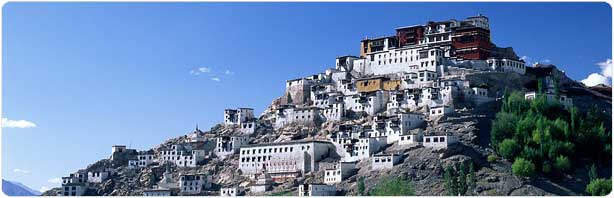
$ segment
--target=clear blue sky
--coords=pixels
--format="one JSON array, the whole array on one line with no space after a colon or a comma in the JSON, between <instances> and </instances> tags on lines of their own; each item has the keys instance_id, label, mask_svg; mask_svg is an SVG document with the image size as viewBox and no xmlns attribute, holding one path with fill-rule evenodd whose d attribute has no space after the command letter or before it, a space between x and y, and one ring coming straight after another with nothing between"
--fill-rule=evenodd
<instances>
[{"instance_id":1,"label":"clear blue sky","mask_svg":"<svg viewBox=\"0 0 614 198\"><path fill-rule=\"evenodd\" d=\"M601 70L596 64L612 57L611 7L605 3L264 3L258 4L184 3L10 3L3 7L2 45L3 117L12 120L29 120L37 125L32 128L2 128L2 174L4 178L21 182L35 189L60 186L47 181L68 174L100 159L109 157L112 144L126 144L138 149L149 148L169 138L187 134L197 124L206 129L222 121L224 108L253 107L258 115L277 97L283 94L285 80L322 72L333 65L337 55L359 54L359 41L366 36L393 35L395 27L424 23L428 20L460 19L481 13L490 17L493 42L500 46L513 46L519 56L528 56L533 61L549 61L564 70L577 81ZM189 72L201 67L211 68L209 72L195 75Z\"/></svg>"}]
</instances>

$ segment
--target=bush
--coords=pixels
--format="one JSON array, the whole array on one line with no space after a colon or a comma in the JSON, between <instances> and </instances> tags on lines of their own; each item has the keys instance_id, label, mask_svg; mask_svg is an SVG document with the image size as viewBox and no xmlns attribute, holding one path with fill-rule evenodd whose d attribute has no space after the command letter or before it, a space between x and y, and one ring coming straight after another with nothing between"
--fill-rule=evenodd
<instances>
[{"instance_id":1,"label":"bush","mask_svg":"<svg viewBox=\"0 0 614 198\"><path fill-rule=\"evenodd\" d=\"M364 196L366 195L365 191L366 189L364 181L364 177L360 177L358 180L358 184L357 188L358 188L357 190L359 194L359 195Z\"/></svg>"},{"instance_id":2,"label":"bush","mask_svg":"<svg viewBox=\"0 0 614 198\"><path fill-rule=\"evenodd\" d=\"M562 172L566 172L570 170L571 169L571 165L569 159L565 156L558 156L555 160L554 164L554 168Z\"/></svg>"},{"instance_id":3,"label":"bush","mask_svg":"<svg viewBox=\"0 0 614 198\"><path fill-rule=\"evenodd\" d=\"M545 162L544 163L542 166L542 172L546 173L546 174L551 172L552 167L551 166L549 163Z\"/></svg>"},{"instance_id":4,"label":"bush","mask_svg":"<svg viewBox=\"0 0 614 198\"><path fill-rule=\"evenodd\" d=\"M489 154L487 158L488 162L492 162L491 163L496 161L497 159L496 155L492 154Z\"/></svg>"},{"instance_id":5,"label":"bush","mask_svg":"<svg viewBox=\"0 0 614 198\"><path fill-rule=\"evenodd\" d=\"M608 195L611 191L612 180L610 179L595 179L588 184L586 188L586 192L593 196L603 196Z\"/></svg>"},{"instance_id":6,"label":"bush","mask_svg":"<svg viewBox=\"0 0 614 198\"><path fill-rule=\"evenodd\" d=\"M509 160L515 159L514 158L520 149L520 148L516 141L511 139L504 139L498 146L498 150L500 155Z\"/></svg>"},{"instance_id":7,"label":"bush","mask_svg":"<svg viewBox=\"0 0 614 198\"><path fill-rule=\"evenodd\" d=\"M589 179L589 181L592 181L598 178L598 174L597 169L595 165L596 164L592 164L590 168L589 169L588 175Z\"/></svg>"},{"instance_id":8,"label":"bush","mask_svg":"<svg viewBox=\"0 0 614 198\"><path fill-rule=\"evenodd\" d=\"M503 139L507 138L512 137L515 132L516 125L514 124L518 121L518 117L514 114L509 113L505 112L500 112L496 114L496 117L492 124L491 133L491 141L492 147L496 147Z\"/></svg>"},{"instance_id":9,"label":"bush","mask_svg":"<svg viewBox=\"0 0 614 198\"><path fill-rule=\"evenodd\" d=\"M512 172L517 175L522 176L529 177L533 177L535 174L535 165L530 161L526 160L522 158L517 158L513 164L512 165Z\"/></svg>"},{"instance_id":10,"label":"bush","mask_svg":"<svg viewBox=\"0 0 614 198\"><path fill-rule=\"evenodd\" d=\"M374 188L369 194L371 196L411 196L415 195L415 194L414 190L410 182L403 179L399 177L398 177L394 179L389 179L385 180Z\"/></svg>"}]
</instances>

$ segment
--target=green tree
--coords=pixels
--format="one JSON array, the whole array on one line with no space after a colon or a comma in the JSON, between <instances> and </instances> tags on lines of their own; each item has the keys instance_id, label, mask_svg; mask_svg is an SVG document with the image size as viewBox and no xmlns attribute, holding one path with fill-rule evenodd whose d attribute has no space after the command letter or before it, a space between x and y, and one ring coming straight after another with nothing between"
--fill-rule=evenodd
<instances>
[{"instance_id":1,"label":"green tree","mask_svg":"<svg viewBox=\"0 0 614 198\"><path fill-rule=\"evenodd\" d=\"M491 162L495 162L497 159L496 155L492 154L491 154L487 156L487 161L493 163Z\"/></svg>"},{"instance_id":2,"label":"green tree","mask_svg":"<svg viewBox=\"0 0 614 198\"><path fill-rule=\"evenodd\" d=\"M514 158L519 151L520 150L520 146L519 145L515 140L511 139L504 139L498 146L498 151L500 155L509 160L515 159Z\"/></svg>"},{"instance_id":3,"label":"green tree","mask_svg":"<svg viewBox=\"0 0 614 198\"><path fill-rule=\"evenodd\" d=\"M395 179L387 179L375 187L373 189L369 194L369 195L374 196L411 196L415 195L415 192L413 187L410 182L400 177L396 177Z\"/></svg>"},{"instance_id":4,"label":"green tree","mask_svg":"<svg viewBox=\"0 0 614 198\"><path fill-rule=\"evenodd\" d=\"M469 193L473 192L476 187L476 184L477 180L475 176L475 173L473 164L470 164L469 171L469 173L467 177L467 192L469 192ZM467 194L466 192L465 194Z\"/></svg>"},{"instance_id":5,"label":"green tree","mask_svg":"<svg viewBox=\"0 0 614 198\"><path fill-rule=\"evenodd\" d=\"M515 123L516 124L518 120L518 116L515 115L510 113L502 112L496 113L496 117L492 124L491 133L491 143L493 147L496 147L499 143L501 141L506 138L511 138L515 132L516 127Z\"/></svg>"},{"instance_id":6,"label":"green tree","mask_svg":"<svg viewBox=\"0 0 614 198\"><path fill-rule=\"evenodd\" d=\"M459 194L464 195L467 191L468 187L467 186L467 171L464 163L460 163L458 170L459 174L458 175L457 182L458 180L458 188Z\"/></svg>"},{"instance_id":7,"label":"green tree","mask_svg":"<svg viewBox=\"0 0 614 198\"><path fill-rule=\"evenodd\" d=\"M601 179L596 179L592 181L587 185L586 190L587 193L593 196L603 196L608 195L611 191L612 180L610 179L603 179L599 178Z\"/></svg>"},{"instance_id":8,"label":"green tree","mask_svg":"<svg viewBox=\"0 0 614 198\"><path fill-rule=\"evenodd\" d=\"M594 180L598 178L598 174L597 169L595 164L592 164L589 169L588 175L589 179L589 181L590 181Z\"/></svg>"},{"instance_id":9,"label":"green tree","mask_svg":"<svg viewBox=\"0 0 614 198\"><path fill-rule=\"evenodd\" d=\"M530 161L526 160L522 158L516 158L516 159L512 165L512 172L517 175L522 176L529 177L533 177L535 174L535 165Z\"/></svg>"},{"instance_id":10,"label":"green tree","mask_svg":"<svg viewBox=\"0 0 614 198\"><path fill-rule=\"evenodd\" d=\"M449 196L456 196L459 194L458 187L457 185L455 172L452 165L445 167L444 172L444 186L446 190L446 194Z\"/></svg>"},{"instance_id":11,"label":"green tree","mask_svg":"<svg viewBox=\"0 0 614 198\"><path fill-rule=\"evenodd\" d=\"M364 177L360 177L358 180L357 190L359 195L364 196L366 196L366 189L364 181Z\"/></svg>"},{"instance_id":12,"label":"green tree","mask_svg":"<svg viewBox=\"0 0 614 198\"><path fill-rule=\"evenodd\" d=\"M546 173L550 173L552 168L550 164L551 163L545 162L544 162L542 166L542 172Z\"/></svg>"},{"instance_id":13,"label":"green tree","mask_svg":"<svg viewBox=\"0 0 614 198\"><path fill-rule=\"evenodd\" d=\"M557 157L554 162L554 168L562 172L566 172L570 170L571 168L571 164L568 158L568 157L560 155L560 156Z\"/></svg>"}]
</instances>

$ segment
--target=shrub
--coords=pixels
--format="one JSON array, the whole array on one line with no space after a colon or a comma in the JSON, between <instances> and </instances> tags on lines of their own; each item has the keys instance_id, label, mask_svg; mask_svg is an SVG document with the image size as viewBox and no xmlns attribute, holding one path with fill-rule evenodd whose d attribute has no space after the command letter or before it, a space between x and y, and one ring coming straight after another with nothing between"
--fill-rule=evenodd
<instances>
[{"instance_id":1,"label":"shrub","mask_svg":"<svg viewBox=\"0 0 614 198\"><path fill-rule=\"evenodd\" d=\"M603 196L608 195L611 191L612 180L610 179L603 179L599 178L601 179L596 179L592 181L588 184L586 188L586 192L593 196Z\"/></svg>"},{"instance_id":2,"label":"shrub","mask_svg":"<svg viewBox=\"0 0 614 198\"><path fill-rule=\"evenodd\" d=\"M590 168L589 167L588 178L589 176L589 181L592 181L598 178L597 168L596 168L595 164L592 164Z\"/></svg>"},{"instance_id":3,"label":"shrub","mask_svg":"<svg viewBox=\"0 0 614 198\"><path fill-rule=\"evenodd\" d=\"M520 148L516 141L511 139L504 139L498 146L498 150L500 155L509 160L513 160Z\"/></svg>"},{"instance_id":4,"label":"shrub","mask_svg":"<svg viewBox=\"0 0 614 198\"><path fill-rule=\"evenodd\" d=\"M514 114L504 112L500 112L496 114L496 117L492 124L491 133L491 141L492 147L496 147L499 143L501 141L506 138L513 136L515 132L516 125L514 124L518 121L518 117Z\"/></svg>"},{"instance_id":5,"label":"shrub","mask_svg":"<svg viewBox=\"0 0 614 198\"><path fill-rule=\"evenodd\" d=\"M517 175L522 176L529 177L533 177L535 174L535 165L530 161L526 160L522 158L517 158L513 164L512 165L512 172Z\"/></svg>"},{"instance_id":6,"label":"shrub","mask_svg":"<svg viewBox=\"0 0 614 198\"><path fill-rule=\"evenodd\" d=\"M565 156L558 156L555 160L554 164L554 168L562 172L566 172L570 170L571 169L571 165L569 159Z\"/></svg>"},{"instance_id":7,"label":"shrub","mask_svg":"<svg viewBox=\"0 0 614 198\"><path fill-rule=\"evenodd\" d=\"M410 196L415 195L415 194L414 190L410 182L403 179L399 177L398 177L394 179L389 179L385 180L374 188L369 194L371 196Z\"/></svg>"},{"instance_id":8,"label":"shrub","mask_svg":"<svg viewBox=\"0 0 614 198\"><path fill-rule=\"evenodd\" d=\"M487 158L488 162L492 162L491 163L496 161L497 159L496 155L492 154L489 154Z\"/></svg>"},{"instance_id":9,"label":"shrub","mask_svg":"<svg viewBox=\"0 0 614 198\"><path fill-rule=\"evenodd\" d=\"M542 172L546 173L550 173L552 168L550 164L546 162L544 162L544 164L542 166Z\"/></svg>"},{"instance_id":10,"label":"shrub","mask_svg":"<svg viewBox=\"0 0 614 198\"><path fill-rule=\"evenodd\" d=\"M359 194L359 195L364 196L366 195L365 191L366 189L364 181L364 177L360 177L358 180L358 183L357 190Z\"/></svg>"}]
</instances>

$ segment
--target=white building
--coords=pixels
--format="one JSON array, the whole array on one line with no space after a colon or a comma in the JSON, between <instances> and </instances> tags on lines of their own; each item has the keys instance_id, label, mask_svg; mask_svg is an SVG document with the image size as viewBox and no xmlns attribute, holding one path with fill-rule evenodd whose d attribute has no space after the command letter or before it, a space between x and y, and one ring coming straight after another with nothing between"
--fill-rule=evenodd
<instances>
[{"instance_id":1,"label":"white building","mask_svg":"<svg viewBox=\"0 0 614 198\"><path fill-rule=\"evenodd\" d=\"M386 137L386 143L391 144L400 140L400 136L408 134L410 130L414 129L421 126L425 123L423 114L409 113L398 113L394 116L375 116L372 122L372 132L369 137Z\"/></svg>"},{"instance_id":2,"label":"white building","mask_svg":"<svg viewBox=\"0 0 614 198\"><path fill-rule=\"evenodd\" d=\"M105 180L110 176L110 172L108 171L91 171L93 172L88 172L88 174L87 181L91 183L100 183Z\"/></svg>"},{"instance_id":3,"label":"white building","mask_svg":"<svg viewBox=\"0 0 614 198\"><path fill-rule=\"evenodd\" d=\"M233 197L238 195L239 193L239 188L237 187L228 187L224 188L221 188L220 191L220 196L225 197Z\"/></svg>"},{"instance_id":4,"label":"white building","mask_svg":"<svg viewBox=\"0 0 614 198\"><path fill-rule=\"evenodd\" d=\"M137 168L139 167L138 163L139 165L139 160L135 158L133 159L129 159L128 162L128 168L133 169Z\"/></svg>"},{"instance_id":5,"label":"white building","mask_svg":"<svg viewBox=\"0 0 614 198\"><path fill-rule=\"evenodd\" d=\"M126 152L126 146L124 145L113 145L112 148L111 160L114 160L115 156L121 153Z\"/></svg>"},{"instance_id":6,"label":"white building","mask_svg":"<svg viewBox=\"0 0 614 198\"><path fill-rule=\"evenodd\" d=\"M344 180L353 175L356 173L356 163L354 162L340 162L334 166L330 168L325 169L325 172L324 183L328 184L332 184L339 183Z\"/></svg>"},{"instance_id":7,"label":"white building","mask_svg":"<svg viewBox=\"0 0 614 198\"><path fill-rule=\"evenodd\" d=\"M450 145L455 143L459 141L457 139L455 136L449 135L424 135L422 143L424 147L431 148L446 148Z\"/></svg>"},{"instance_id":8,"label":"white building","mask_svg":"<svg viewBox=\"0 0 614 198\"><path fill-rule=\"evenodd\" d=\"M503 58L501 59L494 58L490 58L486 60L488 64L492 69L496 71L510 72L514 72L525 75L526 71L526 66L524 61L520 60L516 60Z\"/></svg>"},{"instance_id":9,"label":"white building","mask_svg":"<svg viewBox=\"0 0 614 198\"><path fill-rule=\"evenodd\" d=\"M224 124L231 125L246 123L254 120L254 114L253 109L249 108L240 108L238 109L225 109L224 114Z\"/></svg>"},{"instance_id":10,"label":"white building","mask_svg":"<svg viewBox=\"0 0 614 198\"><path fill-rule=\"evenodd\" d=\"M86 187L85 183L72 183L70 184L62 185L62 190L61 195L64 196L83 196L85 193L87 189L87 185Z\"/></svg>"},{"instance_id":11,"label":"white building","mask_svg":"<svg viewBox=\"0 0 614 198\"><path fill-rule=\"evenodd\" d=\"M401 145L419 144L422 142L422 138L423 134L422 130L416 130L404 135L400 135L399 138L398 144Z\"/></svg>"},{"instance_id":12,"label":"white building","mask_svg":"<svg viewBox=\"0 0 614 198\"><path fill-rule=\"evenodd\" d=\"M62 190L59 195L68 196L80 196L84 195L87 189L87 185L86 184L88 180L87 174L83 171L79 171L75 173L71 173L68 177L62 177Z\"/></svg>"},{"instance_id":13,"label":"white building","mask_svg":"<svg viewBox=\"0 0 614 198\"><path fill-rule=\"evenodd\" d=\"M70 176L66 177L62 177L63 182L62 183L63 185L68 184L80 183L84 183L87 182L87 174L84 172L80 171L76 173L71 173Z\"/></svg>"},{"instance_id":14,"label":"white building","mask_svg":"<svg viewBox=\"0 0 614 198\"><path fill-rule=\"evenodd\" d=\"M143 196L171 196L171 192L173 192L169 189L145 189L147 190L143 190Z\"/></svg>"},{"instance_id":15,"label":"white building","mask_svg":"<svg viewBox=\"0 0 614 198\"><path fill-rule=\"evenodd\" d=\"M389 91L380 90L376 90L378 91L367 92L351 95L344 96L345 109L350 110L356 112L364 112L370 115L374 115L386 109L386 104L388 103L389 95Z\"/></svg>"},{"instance_id":16,"label":"white building","mask_svg":"<svg viewBox=\"0 0 614 198\"><path fill-rule=\"evenodd\" d=\"M221 136L216 138L216 147L215 152L216 156L221 157L219 158L224 158L228 155L234 154L238 152L240 147L246 145L248 145L248 136Z\"/></svg>"},{"instance_id":17,"label":"white building","mask_svg":"<svg viewBox=\"0 0 614 198\"><path fill-rule=\"evenodd\" d=\"M161 149L159 154L160 158L159 161L163 162L168 161L173 163L180 167L196 167L198 163L204 160L205 155L205 151L201 149L194 149L189 145L183 145L177 144L179 145L172 145L170 149Z\"/></svg>"},{"instance_id":18,"label":"white building","mask_svg":"<svg viewBox=\"0 0 614 198\"><path fill-rule=\"evenodd\" d=\"M244 134L251 134L255 132L256 128L256 121L254 120L250 121L249 121L239 124L239 130Z\"/></svg>"},{"instance_id":19,"label":"white building","mask_svg":"<svg viewBox=\"0 0 614 198\"><path fill-rule=\"evenodd\" d=\"M336 194L336 187L332 185L320 184L316 183L312 183L310 184L305 184L299 185L298 190L298 195L302 197L303 196L335 196Z\"/></svg>"},{"instance_id":20,"label":"white building","mask_svg":"<svg viewBox=\"0 0 614 198\"><path fill-rule=\"evenodd\" d=\"M530 92L525 93L525 99L528 100L532 100L539 96L543 96L545 97L547 102L551 103L556 102L566 107L566 108L570 108L573 107L573 99L564 94L557 94L551 93L539 94L534 91Z\"/></svg>"},{"instance_id":21,"label":"white building","mask_svg":"<svg viewBox=\"0 0 614 198\"><path fill-rule=\"evenodd\" d=\"M466 94L467 99L471 100L472 101L477 105L480 105L487 102L494 101L495 99L494 97L490 97L488 93L488 89L480 87L472 87Z\"/></svg>"},{"instance_id":22,"label":"white building","mask_svg":"<svg viewBox=\"0 0 614 198\"><path fill-rule=\"evenodd\" d=\"M137 164L135 164L139 167L145 167L157 161L156 157L155 156L155 152L152 150L149 150L145 151L140 151L137 156Z\"/></svg>"},{"instance_id":23,"label":"white building","mask_svg":"<svg viewBox=\"0 0 614 198\"><path fill-rule=\"evenodd\" d=\"M374 155L372 159L372 170L392 169L394 165L398 164L401 160L402 156L398 154L377 154L379 155Z\"/></svg>"},{"instance_id":24,"label":"white building","mask_svg":"<svg viewBox=\"0 0 614 198\"><path fill-rule=\"evenodd\" d=\"M454 112L454 108L452 106L442 105L437 105L439 106L434 106L430 108L429 113L429 119L432 120L436 120L436 119L447 115Z\"/></svg>"},{"instance_id":25,"label":"white building","mask_svg":"<svg viewBox=\"0 0 614 198\"><path fill-rule=\"evenodd\" d=\"M383 49L385 50L366 54L366 59L358 59L354 61L353 66L354 70L364 75L381 75L401 73L406 73L422 71L429 71L437 73L440 73L441 65L447 63L445 57L445 49L438 47L428 47L415 45L391 49ZM451 41L448 33L448 42Z\"/></svg>"},{"instance_id":26,"label":"white building","mask_svg":"<svg viewBox=\"0 0 614 198\"><path fill-rule=\"evenodd\" d=\"M275 121L274 127L277 129L285 126L292 123L310 126L314 126L313 125L318 122L322 120L320 115L321 108L315 107L310 107L298 108L291 106L287 106L289 107L281 108L276 110Z\"/></svg>"},{"instance_id":27,"label":"white building","mask_svg":"<svg viewBox=\"0 0 614 198\"><path fill-rule=\"evenodd\" d=\"M244 175L252 175L257 173L264 169L276 179L280 179L288 175L292 176L298 173L302 174L318 170L318 162L323 159L332 155L336 155L334 145L327 141L311 140L305 140L301 141L249 145L241 147L240 150L239 167Z\"/></svg>"},{"instance_id":28,"label":"white building","mask_svg":"<svg viewBox=\"0 0 614 198\"><path fill-rule=\"evenodd\" d=\"M373 154L379 152L387 143L387 137L370 137L362 136L357 138L348 136L343 134L338 134L330 137L330 141L335 145L337 153L341 156L341 160L344 162L355 162L364 159L369 158Z\"/></svg>"},{"instance_id":29,"label":"white building","mask_svg":"<svg viewBox=\"0 0 614 198\"><path fill-rule=\"evenodd\" d=\"M184 194L199 194L205 189L211 188L210 177L212 176L208 175L210 176L203 174L184 174L186 175L181 175L179 178L179 188L181 193Z\"/></svg>"},{"instance_id":30,"label":"white building","mask_svg":"<svg viewBox=\"0 0 614 198\"><path fill-rule=\"evenodd\" d=\"M325 107L321 110L324 118L328 121L338 121L342 119L345 113L344 103L343 102L339 102L337 103L331 104Z\"/></svg>"}]
</instances>

